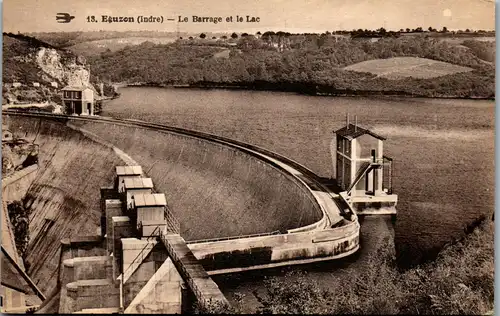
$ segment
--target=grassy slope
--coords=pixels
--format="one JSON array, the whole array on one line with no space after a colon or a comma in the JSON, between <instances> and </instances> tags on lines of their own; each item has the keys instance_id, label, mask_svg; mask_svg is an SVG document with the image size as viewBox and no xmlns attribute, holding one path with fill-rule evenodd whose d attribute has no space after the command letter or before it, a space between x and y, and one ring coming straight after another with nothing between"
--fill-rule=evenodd
<instances>
[{"instance_id":1,"label":"grassy slope","mask_svg":"<svg viewBox=\"0 0 500 316\"><path fill-rule=\"evenodd\" d=\"M23 57L34 53L36 48L33 47L26 42L18 39L9 37L4 35L3 38L3 82L14 82L18 81L27 82L41 82L42 80L41 73L42 75L42 70L35 63L23 62L15 59L23 56Z\"/></svg>"},{"instance_id":2,"label":"grassy slope","mask_svg":"<svg viewBox=\"0 0 500 316\"><path fill-rule=\"evenodd\" d=\"M473 69L467 67L463 67L447 63L424 58L408 57L395 57L393 58L369 60L349 66L345 68L347 70L374 74L380 77L392 79L397 79L409 77L420 78L424 79L431 78L463 72L473 71Z\"/></svg>"},{"instance_id":3,"label":"grassy slope","mask_svg":"<svg viewBox=\"0 0 500 316\"><path fill-rule=\"evenodd\" d=\"M56 284L56 275L58 267L60 244L62 238L78 235L95 235L100 224L99 191L100 186L111 185L115 166L122 164L113 151L89 140L82 135L58 123L27 118L18 118L10 117L7 122L11 130L16 134L24 137L26 132L28 140L33 140L40 145L39 162L40 167L36 179L28 191L27 200L32 209L30 220L30 239L25 260L29 266L27 271L44 293L51 293ZM48 225L49 220L55 221L52 227Z\"/></svg>"},{"instance_id":4,"label":"grassy slope","mask_svg":"<svg viewBox=\"0 0 500 316\"><path fill-rule=\"evenodd\" d=\"M102 53L108 51L114 52L123 49L128 46L138 45L145 42L149 42L157 44L167 44L175 41L175 39L170 37L125 37L123 38L105 39L81 42L67 48L76 54L87 56L90 56Z\"/></svg>"}]
</instances>

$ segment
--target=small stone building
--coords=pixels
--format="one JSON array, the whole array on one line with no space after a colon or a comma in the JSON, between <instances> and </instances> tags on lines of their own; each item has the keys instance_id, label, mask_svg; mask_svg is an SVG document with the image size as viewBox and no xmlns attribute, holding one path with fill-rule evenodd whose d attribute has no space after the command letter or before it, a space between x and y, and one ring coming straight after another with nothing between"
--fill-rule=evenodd
<instances>
[{"instance_id":1,"label":"small stone building","mask_svg":"<svg viewBox=\"0 0 500 316\"><path fill-rule=\"evenodd\" d=\"M94 94L93 90L86 86L68 86L62 89L62 96L63 104L68 114L73 115L94 115Z\"/></svg>"}]
</instances>

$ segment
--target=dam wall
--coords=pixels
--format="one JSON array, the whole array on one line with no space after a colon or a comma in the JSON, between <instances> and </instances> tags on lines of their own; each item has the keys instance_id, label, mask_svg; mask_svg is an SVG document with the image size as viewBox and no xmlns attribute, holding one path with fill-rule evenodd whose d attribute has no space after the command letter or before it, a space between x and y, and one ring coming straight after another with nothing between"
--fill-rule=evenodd
<instances>
[{"instance_id":1,"label":"dam wall","mask_svg":"<svg viewBox=\"0 0 500 316\"><path fill-rule=\"evenodd\" d=\"M19 201L25 196L28 190L36 177L36 172L38 169L38 165L31 165L16 172L2 179L2 201L6 202Z\"/></svg>"},{"instance_id":2,"label":"dam wall","mask_svg":"<svg viewBox=\"0 0 500 316\"><path fill-rule=\"evenodd\" d=\"M61 241L63 238L80 235L96 235L100 224L100 210L99 201L100 187L112 185L112 179L116 165L122 165L123 161L117 157L113 150L89 140L80 133L66 127L64 122L53 121L34 117L23 117L2 115L15 137L21 137L30 142L34 142L39 145L38 170L34 172L35 176L25 195L27 206L31 208L30 221L30 237L25 260L27 273L44 293L52 293L57 284L58 268Z\"/></svg>"},{"instance_id":3,"label":"dam wall","mask_svg":"<svg viewBox=\"0 0 500 316\"><path fill-rule=\"evenodd\" d=\"M21 267L25 267L22 262L18 262L20 260L15 246L14 227L11 226L8 210L8 203L15 201L19 201L23 198L33 182L36 176L36 172L38 169L38 165L32 165L16 172L2 179L2 217L2 246L13 256Z\"/></svg>"},{"instance_id":4,"label":"dam wall","mask_svg":"<svg viewBox=\"0 0 500 316\"><path fill-rule=\"evenodd\" d=\"M210 274L237 272L257 268L274 267L286 262L286 265L316 261L343 257L356 251L359 247L359 223L356 221L342 227L320 230L283 234L247 238L208 242L200 242L188 243L189 248Z\"/></svg>"},{"instance_id":5,"label":"dam wall","mask_svg":"<svg viewBox=\"0 0 500 316\"><path fill-rule=\"evenodd\" d=\"M32 116L4 115L8 125L15 135L39 144L39 171L26 195L32 209L30 230L31 238L27 253L28 273L44 292L52 292L57 283L60 242L63 238L79 235L96 235L100 224L99 189L112 185L115 166L127 163L117 150L87 137L77 128L90 132L122 150L141 165L145 173L152 178L158 191L166 194L169 206L181 223L181 234L187 241L202 239L275 232L285 232L308 225L313 226L325 217L314 197L305 185L290 174L252 155L226 145L173 132L162 131L123 124L111 124L101 121L85 122L63 118L43 118ZM72 128L66 126L70 120Z\"/></svg>"},{"instance_id":6,"label":"dam wall","mask_svg":"<svg viewBox=\"0 0 500 316\"><path fill-rule=\"evenodd\" d=\"M134 126L96 122L75 122L71 125L79 126L123 150L142 166L145 173L153 179L157 191L165 193L170 208L181 223L181 234L187 241L192 240L267 233L278 231L284 233L289 230L313 224L323 219L323 214L314 197L305 185L291 175L249 154L222 144L172 132L152 130Z\"/></svg>"}]
</instances>

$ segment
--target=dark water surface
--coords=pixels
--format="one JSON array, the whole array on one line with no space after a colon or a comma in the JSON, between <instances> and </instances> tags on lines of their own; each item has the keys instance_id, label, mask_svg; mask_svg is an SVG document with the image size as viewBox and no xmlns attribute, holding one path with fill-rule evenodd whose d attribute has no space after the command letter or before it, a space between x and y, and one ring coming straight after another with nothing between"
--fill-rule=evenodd
<instances>
[{"instance_id":1,"label":"dark water surface","mask_svg":"<svg viewBox=\"0 0 500 316\"><path fill-rule=\"evenodd\" d=\"M121 98L105 103L103 115L125 118L132 118L207 132L250 143L276 152L302 163L321 176L330 177L334 174L329 146L333 136L332 131L345 125L345 114L358 115L358 124L386 137L384 146L385 154L394 158L393 184L395 193L399 195L398 218L395 228L396 247L406 261L417 262L430 250L438 247L463 233L463 227L482 215L492 214L494 207L494 101L396 98L350 98L316 97L276 92L236 91L135 87L121 89ZM376 232L379 228L367 230L369 225L365 225L361 232L367 236Z\"/></svg>"}]
</instances>

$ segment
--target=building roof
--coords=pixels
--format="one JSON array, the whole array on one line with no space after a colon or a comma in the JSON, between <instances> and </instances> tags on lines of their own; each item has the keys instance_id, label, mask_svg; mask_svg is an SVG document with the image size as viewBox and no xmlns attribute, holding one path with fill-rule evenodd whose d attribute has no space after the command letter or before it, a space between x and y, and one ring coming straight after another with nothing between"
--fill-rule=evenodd
<instances>
[{"instance_id":1,"label":"building roof","mask_svg":"<svg viewBox=\"0 0 500 316\"><path fill-rule=\"evenodd\" d=\"M132 189L149 188L153 188L153 183L151 178L127 178L125 179L124 180L124 185L125 189Z\"/></svg>"},{"instance_id":2,"label":"building roof","mask_svg":"<svg viewBox=\"0 0 500 316\"><path fill-rule=\"evenodd\" d=\"M156 193L154 194L140 194L134 195L134 202L136 207L157 206L166 206L167 204L166 199L164 194L160 194Z\"/></svg>"},{"instance_id":3,"label":"building roof","mask_svg":"<svg viewBox=\"0 0 500 316\"><path fill-rule=\"evenodd\" d=\"M89 87L85 86L67 86L62 89L64 91L83 91L88 89L92 90Z\"/></svg>"},{"instance_id":4,"label":"building roof","mask_svg":"<svg viewBox=\"0 0 500 316\"><path fill-rule=\"evenodd\" d=\"M368 134L376 138L381 140L385 140L386 138L379 135L369 130L360 127L353 124L349 124L348 126L345 126L333 132L338 135L346 138L351 140L363 135Z\"/></svg>"},{"instance_id":5,"label":"building roof","mask_svg":"<svg viewBox=\"0 0 500 316\"><path fill-rule=\"evenodd\" d=\"M142 175L142 167L140 166L117 166L116 169L116 173L118 176L135 175Z\"/></svg>"}]
</instances>

